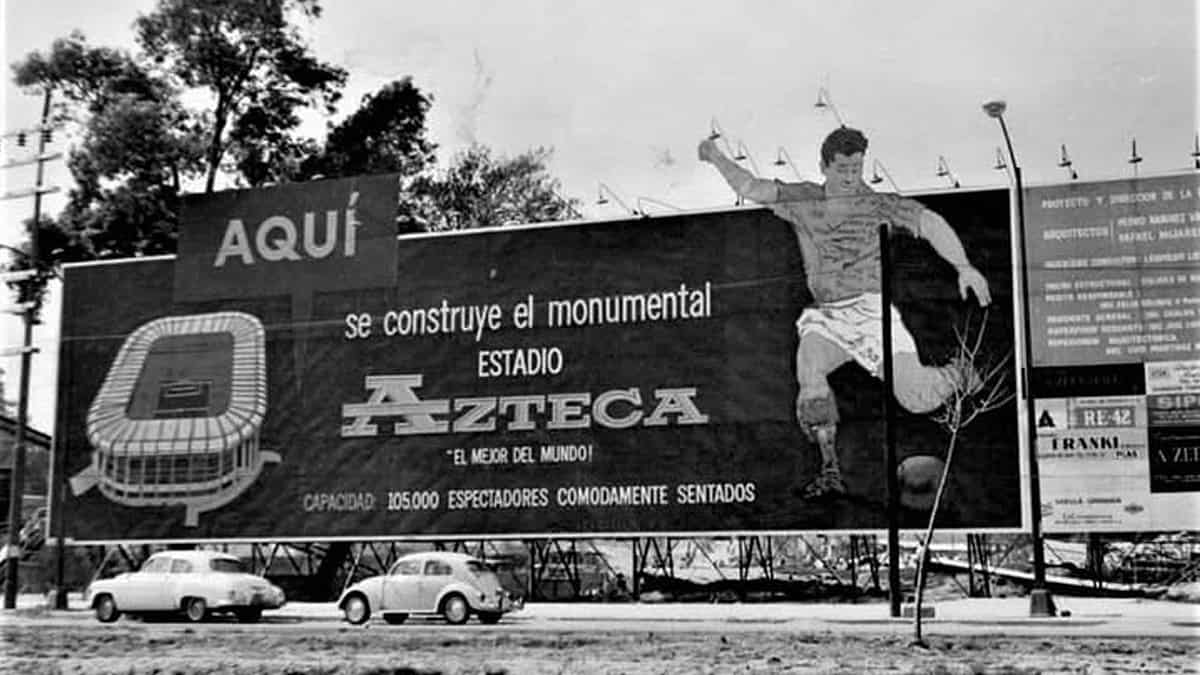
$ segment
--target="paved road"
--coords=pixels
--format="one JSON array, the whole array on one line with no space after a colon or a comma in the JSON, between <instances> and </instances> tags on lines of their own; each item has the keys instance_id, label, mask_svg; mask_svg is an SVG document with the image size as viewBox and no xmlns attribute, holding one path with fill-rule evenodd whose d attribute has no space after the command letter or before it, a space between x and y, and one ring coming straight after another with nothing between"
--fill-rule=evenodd
<instances>
[{"instance_id":1,"label":"paved road","mask_svg":"<svg viewBox=\"0 0 1200 675\"><path fill-rule=\"evenodd\" d=\"M886 603L852 604L768 603L693 604L671 603L536 603L504 618L497 630L577 632L713 632L736 633L773 632L831 632L861 634L910 634L912 619L890 619ZM936 618L925 620L926 632L931 635L998 635L1021 636L1053 635L1089 637L1163 637L1200 639L1200 605L1152 600L1057 597L1058 607L1071 615L1051 618L1030 618L1027 598L959 599L935 603ZM0 611L0 625L17 623L28 625L97 624L78 595L73 595L67 611L48 610L44 597L21 596L17 611ZM292 603L281 609L264 613L263 628L272 630L327 625L333 628L349 628L333 603ZM440 625L438 621L411 620L405 627L432 627ZM392 630L406 630L373 621L374 626Z\"/></svg>"}]
</instances>

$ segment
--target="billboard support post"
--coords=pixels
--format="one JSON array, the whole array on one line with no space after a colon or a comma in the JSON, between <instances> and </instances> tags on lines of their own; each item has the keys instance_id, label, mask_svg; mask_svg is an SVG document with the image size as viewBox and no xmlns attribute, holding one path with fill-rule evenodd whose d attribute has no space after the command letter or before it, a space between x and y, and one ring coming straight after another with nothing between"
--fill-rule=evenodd
<instances>
[{"instance_id":1,"label":"billboard support post","mask_svg":"<svg viewBox=\"0 0 1200 675\"><path fill-rule=\"evenodd\" d=\"M1018 298L1022 308L1023 390L1025 401L1027 450L1028 454L1031 534L1033 549L1034 582L1030 597L1030 616L1054 616L1057 612L1051 595L1046 587L1041 515L1040 480L1037 457L1036 414L1032 392L1032 342L1029 269L1024 214L1024 198L1021 171L1015 156L1010 135L1003 116L1007 106L1004 101L992 101L982 105L985 113L998 121L1005 141L1012 169L1016 195L1016 213L1021 291Z\"/></svg>"},{"instance_id":2,"label":"billboard support post","mask_svg":"<svg viewBox=\"0 0 1200 675\"><path fill-rule=\"evenodd\" d=\"M899 524L899 491L895 437L895 403L893 399L893 345L891 307L892 298L891 279L891 262L888 224L880 224L878 229L880 245L881 277L883 376L883 397L885 412L885 456L888 552L889 568L888 577L890 616L894 618L900 617L901 611Z\"/></svg>"},{"instance_id":3,"label":"billboard support post","mask_svg":"<svg viewBox=\"0 0 1200 675\"><path fill-rule=\"evenodd\" d=\"M644 559L639 562L639 548L640 538L631 538L632 562L632 570L630 584L632 599L636 602L640 596L641 565L644 565Z\"/></svg>"},{"instance_id":4,"label":"billboard support post","mask_svg":"<svg viewBox=\"0 0 1200 675\"><path fill-rule=\"evenodd\" d=\"M52 439L51 454L50 480L48 485L49 501L48 535L54 536L55 555L53 608L57 610L68 610L68 595L65 570L66 548L64 531L66 524L65 515L62 511L65 503L63 497L64 490L69 489L67 480L63 473L64 468L65 442L61 434L56 433ZM60 417L64 411L60 408L56 413L56 430L63 423ZM67 381L70 382L71 370L70 366L66 370ZM60 371L60 383L62 380L63 371Z\"/></svg>"}]
</instances>

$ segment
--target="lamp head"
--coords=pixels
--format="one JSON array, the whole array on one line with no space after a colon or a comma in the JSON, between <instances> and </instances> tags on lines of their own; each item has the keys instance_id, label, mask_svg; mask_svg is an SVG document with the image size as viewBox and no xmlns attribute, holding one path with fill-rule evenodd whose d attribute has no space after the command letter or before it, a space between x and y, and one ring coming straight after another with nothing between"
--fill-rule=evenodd
<instances>
[{"instance_id":1,"label":"lamp head","mask_svg":"<svg viewBox=\"0 0 1200 675\"><path fill-rule=\"evenodd\" d=\"M878 159L872 161L872 176L867 180L872 184L878 184L883 182L884 178L882 174L887 173L886 169ZM887 179L891 179L890 174ZM893 181L893 188L895 185Z\"/></svg>"},{"instance_id":2,"label":"lamp head","mask_svg":"<svg viewBox=\"0 0 1200 675\"><path fill-rule=\"evenodd\" d=\"M1061 144L1061 150L1060 159L1058 166L1067 169L1071 180L1078 180L1078 175L1076 171L1073 167L1073 162L1070 158L1065 144Z\"/></svg>"},{"instance_id":3,"label":"lamp head","mask_svg":"<svg viewBox=\"0 0 1200 675\"><path fill-rule=\"evenodd\" d=\"M1135 165L1141 162L1144 159L1138 153L1137 149L1136 138L1131 138L1131 153L1130 157L1127 161L1131 164Z\"/></svg>"},{"instance_id":4,"label":"lamp head","mask_svg":"<svg viewBox=\"0 0 1200 675\"><path fill-rule=\"evenodd\" d=\"M989 117L996 118L1001 118L1006 111L1007 105L1005 101L1001 100L995 100L984 103L982 107L984 111Z\"/></svg>"}]
</instances>

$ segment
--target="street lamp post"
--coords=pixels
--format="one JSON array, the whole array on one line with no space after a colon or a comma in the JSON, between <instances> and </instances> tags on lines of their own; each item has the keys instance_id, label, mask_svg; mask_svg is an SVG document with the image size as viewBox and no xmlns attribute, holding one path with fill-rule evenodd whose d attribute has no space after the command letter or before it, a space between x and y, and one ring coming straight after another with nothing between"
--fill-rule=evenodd
<instances>
[{"instance_id":1,"label":"street lamp post","mask_svg":"<svg viewBox=\"0 0 1200 675\"><path fill-rule=\"evenodd\" d=\"M1024 366L1022 379L1026 418L1026 432L1029 473L1031 536L1033 543L1034 586L1030 598L1030 616L1055 616L1056 610L1052 597L1046 587L1041 512L1041 503L1037 454L1036 417L1032 392L1032 342L1029 269L1024 212L1024 201L1021 169L1016 159L1010 135L1003 115L1006 110L1006 103L1001 100L987 102L982 107L986 115L998 120L1006 145L1016 191L1016 217L1019 239L1021 292L1018 299L1022 308L1022 331Z\"/></svg>"}]
</instances>

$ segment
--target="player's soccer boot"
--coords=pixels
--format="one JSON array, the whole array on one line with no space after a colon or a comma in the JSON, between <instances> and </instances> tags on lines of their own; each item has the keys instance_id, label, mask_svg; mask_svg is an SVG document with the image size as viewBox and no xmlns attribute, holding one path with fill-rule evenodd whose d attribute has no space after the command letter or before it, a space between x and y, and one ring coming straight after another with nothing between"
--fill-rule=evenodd
<instances>
[{"instance_id":1,"label":"player's soccer boot","mask_svg":"<svg viewBox=\"0 0 1200 675\"><path fill-rule=\"evenodd\" d=\"M835 467L827 467L815 478L803 488L802 495L804 499L815 500L835 497L846 494L847 489L839 469Z\"/></svg>"},{"instance_id":2,"label":"player's soccer boot","mask_svg":"<svg viewBox=\"0 0 1200 675\"><path fill-rule=\"evenodd\" d=\"M822 472L802 490L803 499L817 499L845 494L847 490L841 474L837 455L836 444L837 428L836 424L820 424L812 426L809 430L820 450L822 465Z\"/></svg>"}]
</instances>

